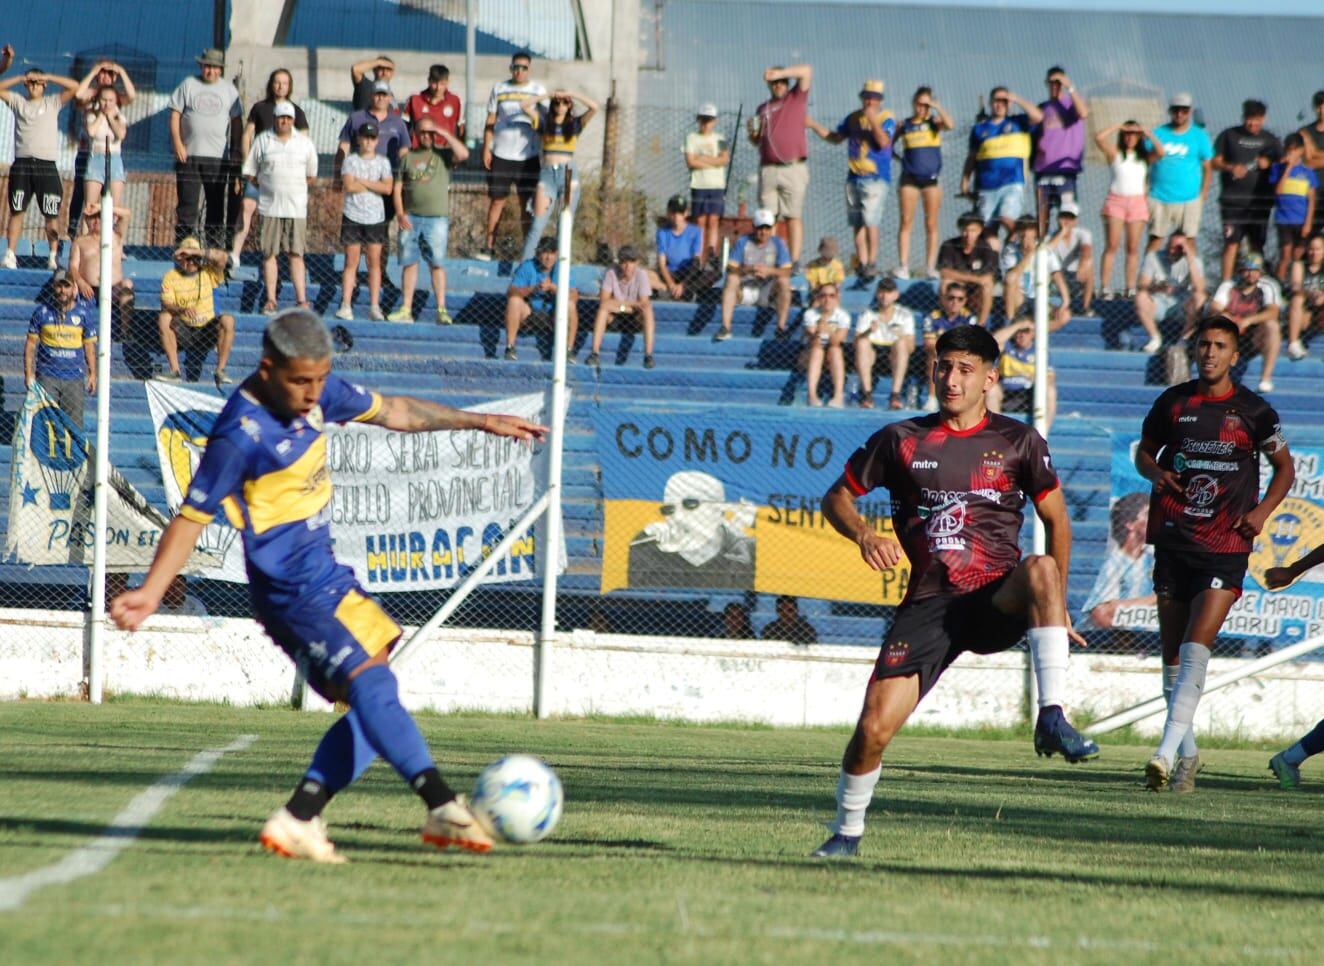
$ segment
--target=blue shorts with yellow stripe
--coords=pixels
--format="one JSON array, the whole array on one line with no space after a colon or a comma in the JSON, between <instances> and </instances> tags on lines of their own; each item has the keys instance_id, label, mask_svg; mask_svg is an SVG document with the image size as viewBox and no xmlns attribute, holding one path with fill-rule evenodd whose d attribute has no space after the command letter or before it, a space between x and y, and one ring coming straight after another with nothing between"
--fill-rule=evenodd
<instances>
[{"instance_id":1,"label":"blue shorts with yellow stripe","mask_svg":"<svg viewBox=\"0 0 1324 966\"><path fill-rule=\"evenodd\" d=\"M399 639L402 629L384 611L379 604L356 586L324 591L276 614L258 608L259 619L271 637L300 668L310 686L325 699L336 700L343 697L350 677L356 669Z\"/></svg>"}]
</instances>

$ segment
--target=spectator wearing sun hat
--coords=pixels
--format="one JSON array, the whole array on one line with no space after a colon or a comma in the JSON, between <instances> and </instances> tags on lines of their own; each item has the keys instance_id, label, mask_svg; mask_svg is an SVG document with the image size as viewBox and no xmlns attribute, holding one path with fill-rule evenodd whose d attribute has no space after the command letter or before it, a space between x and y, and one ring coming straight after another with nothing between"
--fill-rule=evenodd
<instances>
[{"instance_id":1,"label":"spectator wearing sun hat","mask_svg":"<svg viewBox=\"0 0 1324 966\"><path fill-rule=\"evenodd\" d=\"M777 218L771 210L761 208L754 213L752 234L739 237L730 254L722 297L722 322L714 341L724 341L732 337L732 326L736 304L774 306L777 314L777 332L780 336L786 332L791 300L790 278L792 271L792 260L786 244L772 232Z\"/></svg>"},{"instance_id":2,"label":"spectator wearing sun hat","mask_svg":"<svg viewBox=\"0 0 1324 966\"><path fill-rule=\"evenodd\" d=\"M690 172L690 213L702 233L702 250L705 258L716 258L720 241L719 224L723 215L728 165L730 161L730 147L726 137L716 130L718 110L713 103L704 103L698 106L696 121L698 130L688 132L683 148L686 164Z\"/></svg>"},{"instance_id":3,"label":"spectator wearing sun hat","mask_svg":"<svg viewBox=\"0 0 1324 966\"><path fill-rule=\"evenodd\" d=\"M209 244L226 247L226 227L233 219L228 215L237 214L241 197L229 190L238 172L238 156L242 136L243 114L239 94L233 83L223 77L225 60L223 51L209 48L196 58L200 73L182 81L169 98L169 127L176 163L177 192L176 239L198 232L201 200L206 199L206 233Z\"/></svg>"},{"instance_id":4,"label":"spectator wearing sun hat","mask_svg":"<svg viewBox=\"0 0 1324 966\"><path fill-rule=\"evenodd\" d=\"M845 189L848 219L854 233L858 272L862 278L872 278L878 271L876 264L879 251L879 237L885 203L891 183L893 142L896 132L896 120L893 112L883 107L884 81L876 79L865 80L859 95L861 107L844 118L834 131L811 119L806 123L822 138L835 145L845 141L848 148L848 167Z\"/></svg>"}]
</instances>

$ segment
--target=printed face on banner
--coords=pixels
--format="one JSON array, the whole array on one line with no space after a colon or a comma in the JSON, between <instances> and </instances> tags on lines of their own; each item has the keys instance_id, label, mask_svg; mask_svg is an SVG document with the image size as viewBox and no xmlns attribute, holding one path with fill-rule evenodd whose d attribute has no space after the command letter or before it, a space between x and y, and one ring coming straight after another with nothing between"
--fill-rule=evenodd
<instances>
[{"instance_id":1,"label":"printed face on banner","mask_svg":"<svg viewBox=\"0 0 1324 966\"><path fill-rule=\"evenodd\" d=\"M646 525L631 541L630 564L630 587L683 585L754 589L755 539L748 531L755 526L757 510L752 504L727 502L722 482L705 472L685 471L672 475L667 481L660 509L661 519Z\"/></svg>"}]
</instances>

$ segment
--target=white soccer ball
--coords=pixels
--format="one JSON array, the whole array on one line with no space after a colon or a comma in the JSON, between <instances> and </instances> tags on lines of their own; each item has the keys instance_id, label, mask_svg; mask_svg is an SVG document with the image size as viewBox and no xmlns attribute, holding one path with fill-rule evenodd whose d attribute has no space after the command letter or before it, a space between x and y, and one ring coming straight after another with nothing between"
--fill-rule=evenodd
<instances>
[{"instance_id":1,"label":"white soccer ball","mask_svg":"<svg viewBox=\"0 0 1324 966\"><path fill-rule=\"evenodd\" d=\"M553 770L538 758L527 755L510 755L502 758L490 765L479 775L471 804L476 814L497 834L507 842L522 844L538 842L551 833L560 819L564 797L560 779Z\"/></svg>"}]
</instances>

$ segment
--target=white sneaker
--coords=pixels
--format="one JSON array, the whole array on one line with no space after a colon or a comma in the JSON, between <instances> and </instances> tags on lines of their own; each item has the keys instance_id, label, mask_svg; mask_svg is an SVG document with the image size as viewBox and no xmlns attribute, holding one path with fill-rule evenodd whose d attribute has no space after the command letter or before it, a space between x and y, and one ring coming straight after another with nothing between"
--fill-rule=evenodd
<instances>
[{"instance_id":1,"label":"white sneaker","mask_svg":"<svg viewBox=\"0 0 1324 966\"><path fill-rule=\"evenodd\" d=\"M2 260L0 260L0 267L7 269L16 269L17 265L16 254L11 250L6 250Z\"/></svg>"},{"instance_id":2,"label":"white sneaker","mask_svg":"<svg viewBox=\"0 0 1324 966\"><path fill-rule=\"evenodd\" d=\"M1270 393L1274 391L1274 384L1271 380L1263 379L1258 383L1257 390L1260 393Z\"/></svg>"},{"instance_id":3,"label":"white sneaker","mask_svg":"<svg viewBox=\"0 0 1324 966\"><path fill-rule=\"evenodd\" d=\"M378 306L372 306L370 309L370 320L375 321L385 321L386 317Z\"/></svg>"},{"instance_id":4,"label":"white sneaker","mask_svg":"<svg viewBox=\"0 0 1324 966\"><path fill-rule=\"evenodd\" d=\"M1159 755L1155 754L1148 763L1145 770L1146 786L1149 790L1157 792L1162 791L1168 786L1171 767L1169 763Z\"/></svg>"},{"instance_id":5,"label":"white sneaker","mask_svg":"<svg viewBox=\"0 0 1324 966\"><path fill-rule=\"evenodd\" d=\"M1147 354L1153 354L1161 348L1162 342L1160 335L1154 335L1142 346L1142 351Z\"/></svg>"},{"instance_id":6,"label":"white sneaker","mask_svg":"<svg viewBox=\"0 0 1324 966\"><path fill-rule=\"evenodd\" d=\"M59 248L58 243L52 249L47 260L47 269L53 272L59 267L58 256Z\"/></svg>"},{"instance_id":7,"label":"white sneaker","mask_svg":"<svg viewBox=\"0 0 1324 966\"><path fill-rule=\"evenodd\" d=\"M469 807L464 795L456 798L429 812L428 817L421 831L421 836L424 841L441 849L453 846L474 852L483 853L490 851L494 844L492 837L479 818Z\"/></svg>"},{"instance_id":8,"label":"white sneaker","mask_svg":"<svg viewBox=\"0 0 1324 966\"><path fill-rule=\"evenodd\" d=\"M911 275L907 266L899 266L892 269L891 274L895 279L910 279Z\"/></svg>"},{"instance_id":9,"label":"white sneaker","mask_svg":"<svg viewBox=\"0 0 1324 966\"><path fill-rule=\"evenodd\" d=\"M240 256L232 251L229 256L229 264L232 269L237 269L240 265Z\"/></svg>"},{"instance_id":10,"label":"white sneaker","mask_svg":"<svg viewBox=\"0 0 1324 966\"><path fill-rule=\"evenodd\" d=\"M1187 794L1195 791L1195 776L1202 768L1202 763L1198 753L1190 757L1179 757L1170 779L1169 786L1171 792L1179 794Z\"/></svg>"},{"instance_id":11,"label":"white sneaker","mask_svg":"<svg viewBox=\"0 0 1324 966\"><path fill-rule=\"evenodd\" d=\"M335 312L335 318L345 321L354 321L354 316L352 307L343 305Z\"/></svg>"},{"instance_id":12,"label":"white sneaker","mask_svg":"<svg viewBox=\"0 0 1324 966\"><path fill-rule=\"evenodd\" d=\"M1308 358L1309 353L1300 340L1292 340L1287 347L1287 354L1292 361L1300 361Z\"/></svg>"},{"instance_id":13,"label":"white sneaker","mask_svg":"<svg viewBox=\"0 0 1324 966\"><path fill-rule=\"evenodd\" d=\"M301 859L330 864L342 864L347 860L336 852L334 846L327 837L323 820L319 816L304 822L297 819L283 806L270 816L260 833L259 840L262 846L273 853L288 858Z\"/></svg>"}]
</instances>

